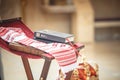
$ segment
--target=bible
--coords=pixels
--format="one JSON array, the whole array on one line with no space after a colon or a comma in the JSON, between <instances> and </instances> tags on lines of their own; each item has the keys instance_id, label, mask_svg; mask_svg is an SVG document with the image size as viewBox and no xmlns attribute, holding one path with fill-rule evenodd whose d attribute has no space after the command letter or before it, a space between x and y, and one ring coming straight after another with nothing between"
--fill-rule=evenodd
<instances>
[{"instance_id":1,"label":"bible","mask_svg":"<svg viewBox=\"0 0 120 80\"><path fill-rule=\"evenodd\" d=\"M34 38L37 39L42 39L51 41L64 43L73 42L74 41L74 37L73 34L64 33L50 30L42 30L34 32Z\"/></svg>"}]
</instances>

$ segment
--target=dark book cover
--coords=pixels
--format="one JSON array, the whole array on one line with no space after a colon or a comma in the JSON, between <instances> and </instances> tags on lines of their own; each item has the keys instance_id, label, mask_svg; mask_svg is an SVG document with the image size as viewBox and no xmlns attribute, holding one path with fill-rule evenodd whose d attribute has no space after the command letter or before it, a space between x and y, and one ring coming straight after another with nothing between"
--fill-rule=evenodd
<instances>
[{"instance_id":1,"label":"dark book cover","mask_svg":"<svg viewBox=\"0 0 120 80\"><path fill-rule=\"evenodd\" d=\"M55 31L47 30L42 30L34 32L34 36L35 38L44 39L52 41L56 42L54 41L59 42L66 43L70 41L71 42L75 41L74 40L74 36L71 34L64 33Z\"/></svg>"},{"instance_id":2,"label":"dark book cover","mask_svg":"<svg viewBox=\"0 0 120 80\"><path fill-rule=\"evenodd\" d=\"M34 38L34 40L40 41L46 43L65 43L63 42L54 41L45 39L38 38ZM64 44L69 44L69 42L68 42ZM74 41L70 42L70 43L74 43L72 42Z\"/></svg>"},{"instance_id":3,"label":"dark book cover","mask_svg":"<svg viewBox=\"0 0 120 80\"><path fill-rule=\"evenodd\" d=\"M52 43L56 41L53 41L45 39L38 38L34 38L35 40L46 43Z\"/></svg>"}]
</instances>

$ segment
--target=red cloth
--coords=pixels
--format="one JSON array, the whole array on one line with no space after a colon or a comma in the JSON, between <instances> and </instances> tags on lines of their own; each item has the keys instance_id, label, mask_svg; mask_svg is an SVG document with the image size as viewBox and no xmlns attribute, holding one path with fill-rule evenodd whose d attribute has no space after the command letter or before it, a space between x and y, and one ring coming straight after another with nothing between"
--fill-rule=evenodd
<instances>
[{"instance_id":1,"label":"red cloth","mask_svg":"<svg viewBox=\"0 0 120 80\"><path fill-rule=\"evenodd\" d=\"M70 45L61 43L49 43L49 44L37 41L31 38L30 38L27 36L26 35L22 30L21 28L5 27L0 27L0 37L7 42L14 42L14 41L25 45L28 46L30 46L43 51L49 54L50 54L55 57L55 58L59 64L61 68L61 70L65 73L74 69L77 67L77 59L75 50Z\"/></svg>"},{"instance_id":2,"label":"red cloth","mask_svg":"<svg viewBox=\"0 0 120 80\"><path fill-rule=\"evenodd\" d=\"M0 23L0 27L12 27L21 28L28 37L33 38L34 35L32 31L20 20L15 20L17 21L8 22ZM20 56L23 56L28 58L39 59L40 57L41 56L30 55L32 54L27 54L22 52L16 51L10 49L7 42L6 42L0 38L0 47L1 47L6 50L12 53L16 54ZM48 55L46 55L49 57L52 57Z\"/></svg>"},{"instance_id":3,"label":"red cloth","mask_svg":"<svg viewBox=\"0 0 120 80\"><path fill-rule=\"evenodd\" d=\"M34 36L33 32L20 20L13 20L15 21L11 21L0 23L0 27L10 27L21 28L28 37L33 38ZM8 43L3 40L0 38L0 47L1 47L6 50L12 52L14 54L18 54L16 55L23 56L28 58L39 59L40 57L41 56L37 56L29 54L28 54L21 52L12 50L8 47ZM42 54L45 56L50 58L54 58L48 54ZM82 46L84 45L82 44L78 45L78 44L74 47L78 48Z\"/></svg>"},{"instance_id":4,"label":"red cloth","mask_svg":"<svg viewBox=\"0 0 120 80\"><path fill-rule=\"evenodd\" d=\"M8 44L7 42L17 41L18 42L25 45L34 47L44 51L45 52L50 53L47 55L51 55L49 54L53 55L51 56L50 57L54 56L55 58L58 62L61 67L61 69L63 72L64 73L65 73L74 69L77 67L77 62L76 51L69 45L60 43L56 43L58 45L54 45L55 43L48 44L42 43L44 42L39 42L35 40L31 39L33 38L33 32L29 29L20 21L16 21L12 22L11 24L11 21L8 25L8 23L4 23L4 25L1 25L0 32L0 34L1 38L5 40L6 41L8 41L3 43L6 43L4 44L1 42L3 48L14 53L16 53L20 55L22 56L30 57L33 58L38 56L36 56L30 55L21 53L22 54L19 54L20 52L15 52L9 49ZM5 28L6 27L8 28Z\"/></svg>"}]
</instances>

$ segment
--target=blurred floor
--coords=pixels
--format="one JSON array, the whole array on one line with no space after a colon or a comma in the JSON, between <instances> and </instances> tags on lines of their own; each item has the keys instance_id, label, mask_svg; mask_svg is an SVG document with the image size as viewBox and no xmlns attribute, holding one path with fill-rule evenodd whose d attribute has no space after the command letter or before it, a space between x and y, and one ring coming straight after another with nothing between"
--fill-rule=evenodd
<instances>
[{"instance_id":1,"label":"blurred floor","mask_svg":"<svg viewBox=\"0 0 120 80\"><path fill-rule=\"evenodd\" d=\"M81 50L81 54L85 55L87 59L87 61L92 62L94 62L98 64L99 66L99 76L100 80L120 80L120 41L108 41L104 42L96 42L92 44L85 44L85 48Z\"/></svg>"}]
</instances>

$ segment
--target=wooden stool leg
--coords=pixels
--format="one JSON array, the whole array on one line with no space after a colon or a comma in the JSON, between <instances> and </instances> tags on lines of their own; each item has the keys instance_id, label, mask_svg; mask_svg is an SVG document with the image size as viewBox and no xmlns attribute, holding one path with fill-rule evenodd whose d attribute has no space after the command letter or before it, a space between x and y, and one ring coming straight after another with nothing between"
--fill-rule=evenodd
<instances>
[{"instance_id":1,"label":"wooden stool leg","mask_svg":"<svg viewBox=\"0 0 120 80\"><path fill-rule=\"evenodd\" d=\"M42 72L39 80L46 80L50 66L51 62L51 60L49 60L45 59L45 60Z\"/></svg>"},{"instance_id":2,"label":"wooden stool leg","mask_svg":"<svg viewBox=\"0 0 120 80\"><path fill-rule=\"evenodd\" d=\"M24 57L22 57L21 56L22 60L25 70L28 80L34 80L33 77L29 63L28 58Z\"/></svg>"}]
</instances>

